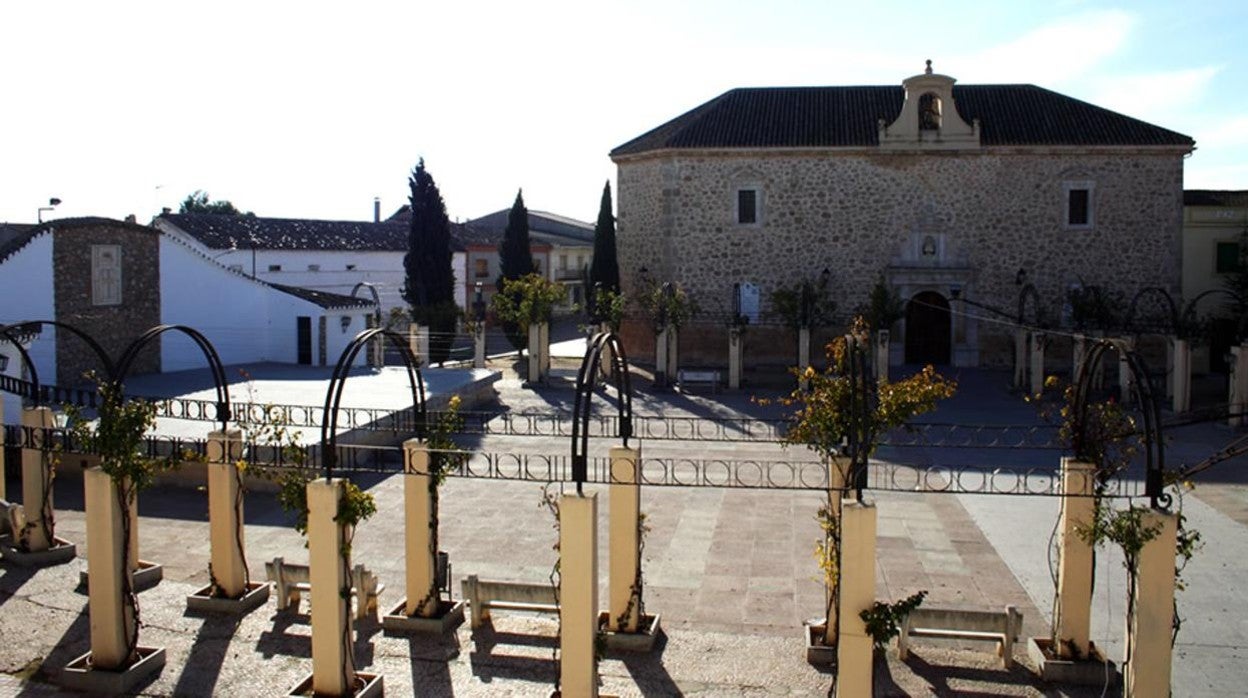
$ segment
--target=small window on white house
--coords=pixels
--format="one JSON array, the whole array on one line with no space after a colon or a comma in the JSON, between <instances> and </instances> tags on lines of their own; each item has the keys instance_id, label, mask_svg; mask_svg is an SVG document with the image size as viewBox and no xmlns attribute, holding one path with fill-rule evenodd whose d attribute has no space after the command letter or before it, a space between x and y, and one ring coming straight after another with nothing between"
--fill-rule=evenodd
<instances>
[{"instance_id":1,"label":"small window on white house","mask_svg":"<svg viewBox=\"0 0 1248 698\"><path fill-rule=\"evenodd\" d=\"M279 264L272 264L268 265L268 272L278 272L282 271L282 266Z\"/></svg>"},{"instance_id":2,"label":"small window on white house","mask_svg":"<svg viewBox=\"0 0 1248 698\"><path fill-rule=\"evenodd\" d=\"M568 255L566 254L560 254L559 259L559 270L567 270Z\"/></svg>"},{"instance_id":3,"label":"small window on white house","mask_svg":"<svg viewBox=\"0 0 1248 698\"><path fill-rule=\"evenodd\" d=\"M1094 188L1092 183L1087 181L1067 182L1063 184L1064 202L1064 224L1067 229L1089 229L1094 227L1094 219L1093 196Z\"/></svg>"},{"instance_id":4,"label":"small window on white house","mask_svg":"<svg viewBox=\"0 0 1248 698\"><path fill-rule=\"evenodd\" d=\"M229 264L228 269L235 272L242 273L244 268L242 264Z\"/></svg>"},{"instance_id":5,"label":"small window on white house","mask_svg":"<svg viewBox=\"0 0 1248 698\"><path fill-rule=\"evenodd\" d=\"M741 225L757 225L760 218L760 193L758 189L752 188L742 188L737 190L736 205L736 222Z\"/></svg>"},{"instance_id":6,"label":"small window on white house","mask_svg":"<svg viewBox=\"0 0 1248 698\"><path fill-rule=\"evenodd\" d=\"M122 301L122 288L121 247L117 245L91 245L92 269L92 303L97 306L112 305L120 305Z\"/></svg>"},{"instance_id":7,"label":"small window on white house","mask_svg":"<svg viewBox=\"0 0 1248 698\"><path fill-rule=\"evenodd\" d=\"M345 265L345 269L348 271L352 271L356 270L356 264L350 264L350 263Z\"/></svg>"},{"instance_id":8,"label":"small window on white house","mask_svg":"<svg viewBox=\"0 0 1248 698\"><path fill-rule=\"evenodd\" d=\"M310 272L320 272L320 264L309 264L306 269Z\"/></svg>"}]
</instances>

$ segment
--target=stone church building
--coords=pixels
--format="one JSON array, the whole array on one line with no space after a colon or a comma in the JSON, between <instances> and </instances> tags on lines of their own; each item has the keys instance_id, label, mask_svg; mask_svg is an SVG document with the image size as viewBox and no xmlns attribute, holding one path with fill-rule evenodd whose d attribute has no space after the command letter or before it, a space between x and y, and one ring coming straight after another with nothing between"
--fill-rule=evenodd
<instances>
[{"instance_id":1,"label":"stone church building","mask_svg":"<svg viewBox=\"0 0 1248 698\"><path fill-rule=\"evenodd\" d=\"M783 359L794 354L767 310L771 291L805 279L816 281L826 268L840 317L848 318L880 276L907 302L906 318L893 326L893 361L975 366L1009 363L1012 329L1006 316L1017 313L1021 288L1030 283L1050 317L1060 318L1068 289L1083 283L1121 290L1129 298L1143 286L1161 286L1177 297L1180 292L1184 157L1196 147L1192 138L1030 84L956 85L953 78L932 72L928 69L896 86L736 88L612 150L618 169L618 237L620 269L626 293L635 291L643 280L679 282L702 309L697 324L681 334L682 363L724 363L735 284L751 284L761 299L760 327L750 329L746 356ZM645 319L635 316L623 330L634 355L644 357L654 341Z\"/></svg>"}]
</instances>

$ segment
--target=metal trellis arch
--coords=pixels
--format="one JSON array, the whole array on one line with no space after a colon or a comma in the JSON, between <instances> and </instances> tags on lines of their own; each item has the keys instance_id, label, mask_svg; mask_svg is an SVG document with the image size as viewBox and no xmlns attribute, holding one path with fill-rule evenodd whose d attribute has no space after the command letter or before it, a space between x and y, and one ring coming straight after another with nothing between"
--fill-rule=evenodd
<instances>
[{"instance_id":1,"label":"metal trellis arch","mask_svg":"<svg viewBox=\"0 0 1248 698\"><path fill-rule=\"evenodd\" d=\"M140 350L153 340L169 331L177 331L187 336L199 347L209 366L213 379L217 402L217 412L216 419L220 422L222 431L226 431L231 417L228 388L223 367L214 346L203 334L193 328L182 325L159 325L151 328L128 346L117 364L114 379L119 387L123 384Z\"/></svg>"},{"instance_id":2,"label":"metal trellis arch","mask_svg":"<svg viewBox=\"0 0 1248 698\"><path fill-rule=\"evenodd\" d=\"M424 380L406 339L395 332L381 328L371 328L358 333L342 352L336 365L327 389L321 427L322 459L327 480L332 478L332 471L337 462L337 414L345 384L355 359L368 342L379 336L398 349L405 365L411 389L417 428L423 431L426 411Z\"/></svg>"},{"instance_id":3,"label":"metal trellis arch","mask_svg":"<svg viewBox=\"0 0 1248 698\"><path fill-rule=\"evenodd\" d=\"M588 442L591 402L604 350L609 348L617 394L616 401L619 414L618 430L624 446L627 447L632 433L632 404L631 385L627 360L623 344L613 332L599 332L592 337L577 376L573 413L571 454L572 476L579 494L588 478Z\"/></svg>"},{"instance_id":4,"label":"metal trellis arch","mask_svg":"<svg viewBox=\"0 0 1248 698\"><path fill-rule=\"evenodd\" d=\"M1180 316L1178 306L1172 296L1165 289L1155 286L1149 286L1141 289L1131 300L1126 318L1126 324L1127 328L1133 328L1139 303L1145 296L1157 296L1163 300L1166 307L1170 333L1177 335L1179 331Z\"/></svg>"}]
</instances>

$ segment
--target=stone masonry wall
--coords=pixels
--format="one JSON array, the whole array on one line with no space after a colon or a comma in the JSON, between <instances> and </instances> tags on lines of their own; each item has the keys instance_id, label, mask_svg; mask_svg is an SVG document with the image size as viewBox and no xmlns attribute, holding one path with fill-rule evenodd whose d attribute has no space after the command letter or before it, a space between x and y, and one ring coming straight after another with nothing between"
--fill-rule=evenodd
<instances>
[{"instance_id":1,"label":"stone masonry wall","mask_svg":"<svg viewBox=\"0 0 1248 698\"><path fill-rule=\"evenodd\" d=\"M57 319L79 328L99 342L112 360L117 361L126 347L146 330L160 323L160 272L158 232L154 229L131 224L102 222L85 225L75 225L54 231L53 248L55 304ZM92 245L119 245L121 249L121 304L94 306L92 297ZM67 332L57 331L58 382L68 385L80 382L85 371L100 370L94 354L81 340ZM157 339L138 355L130 374L160 372L160 345Z\"/></svg>"},{"instance_id":2,"label":"stone masonry wall","mask_svg":"<svg viewBox=\"0 0 1248 698\"><path fill-rule=\"evenodd\" d=\"M729 314L732 283L749 281L759 286L764 307L772 290L832 269L831 285L840 311L847 312L864 302L875 279L891 264L901 264L902 251L918 235L941 235L949 265L973 269L974 283L965 298L1007 310L1017 308L1016 272L1024 268L1050 314L1060 314L1067 288L1080 282L1121 290L1129 298L1143 286L1160 286L1176 296L1179 292L1182 212L1182 155L1126 149L1076 152L1069 149L1009 150L985 148L979 151L900 153L871 151L660 154L619 162L618 246L622 280L626 293L635 289L639 270L644 265L654 279L680 281L713 323ZM1092 181L1093 228L1066 229L1064 182ZM744 185L762 188L760 224L748 226L735 223L736 191ZM982 363L998 363L1008 327L980 321L978 339ZM629 327L625 337L642 339L647 333L644 327ZM726 348L707 346L708 354L726 356ZM644 363L645 346L629 350Z\"/></svg>"}]
</instances>

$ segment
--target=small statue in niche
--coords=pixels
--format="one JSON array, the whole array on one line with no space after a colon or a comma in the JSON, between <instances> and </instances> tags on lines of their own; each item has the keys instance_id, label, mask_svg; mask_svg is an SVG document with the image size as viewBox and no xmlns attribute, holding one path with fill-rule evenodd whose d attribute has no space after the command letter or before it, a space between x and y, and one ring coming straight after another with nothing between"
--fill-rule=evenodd
<instances>
[{"instance_id":1,"label":"small statue in niche","mask_svg":"<svg viewBox=\"0 0 1248 698\"><path fill-rule=\"evenodd\" d=\"M919 124L920 130L939 130L941 125L941 103L939 97L931 93L925 93L920 97L919 106Z\"/></svg>"}]
</instances>

